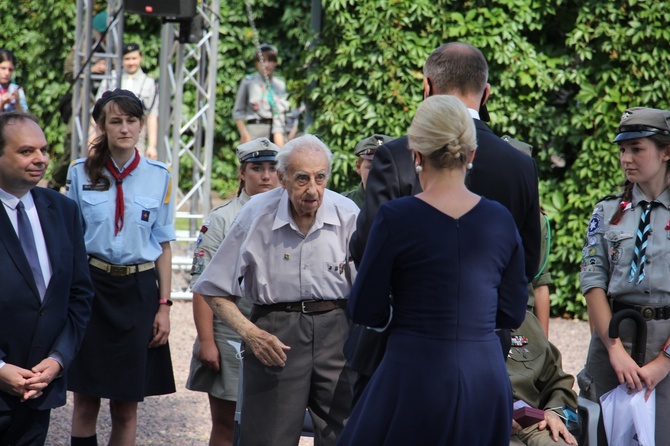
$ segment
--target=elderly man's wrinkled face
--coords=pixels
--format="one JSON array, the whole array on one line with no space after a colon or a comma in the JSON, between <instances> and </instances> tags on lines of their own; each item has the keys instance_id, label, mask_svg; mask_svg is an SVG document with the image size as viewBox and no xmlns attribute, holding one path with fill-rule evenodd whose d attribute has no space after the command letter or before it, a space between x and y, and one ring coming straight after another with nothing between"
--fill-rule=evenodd
<instances>
[{"instance_id":1,"label":"elderly man's wrinkled face","mask_svg":"<svg viewBox=\"0 0 670 446\"><path fill-rule=\"evenodd\" d=\"M318 148L295 148L290 155L286 175L281 178L282 186L287 190L294 218L298 219L308 217L314 218L317 211L321 204L328 179L329 171L329 161L325 152Z\"/></svg>"}]
</instances>

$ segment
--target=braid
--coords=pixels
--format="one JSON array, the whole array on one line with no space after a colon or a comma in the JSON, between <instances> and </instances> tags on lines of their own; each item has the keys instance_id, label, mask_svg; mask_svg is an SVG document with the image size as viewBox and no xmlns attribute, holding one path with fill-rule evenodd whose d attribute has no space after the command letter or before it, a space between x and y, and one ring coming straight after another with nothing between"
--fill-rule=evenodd
<instances>
[{"instance_id":1,"label":"braid","mask_svg":"<svg viewBox=\"0 0 670 446\"><path fill-rule=\"evenodd\" d=\"M621 202L628 202L632 201L632 192L634 187L634 183L630 182L629 180L625 180L623 187L623 191L621 197ZM616 211L611 218L609 222L611 224L617 224L621 220L624 210L624 206L619 206Z\"/></svg>"}]
</instances>

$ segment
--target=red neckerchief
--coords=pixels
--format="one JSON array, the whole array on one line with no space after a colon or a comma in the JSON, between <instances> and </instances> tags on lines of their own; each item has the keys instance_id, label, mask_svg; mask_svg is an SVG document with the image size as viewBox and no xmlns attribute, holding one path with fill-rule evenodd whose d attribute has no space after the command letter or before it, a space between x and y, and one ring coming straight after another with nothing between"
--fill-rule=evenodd
<instances>
[{"instance_id":1,"label":"red neckerchief","mask_svg":"<svg viewBox=\"0 0 670 446\"><path fill-rule=\"evenodd\" d=\"M129 166L122 172L118 172L118 170L111 159L111 158L107 161L106 166L116 181L117 194L116 199L115 222L115 235L118 235L124 224L124 214L125 210L124 205L124 198L122 185L123 179L129 175L138 165L140 161L140 156L138 150L135 148L135 157Z\"/></svg>"}]
</instances>

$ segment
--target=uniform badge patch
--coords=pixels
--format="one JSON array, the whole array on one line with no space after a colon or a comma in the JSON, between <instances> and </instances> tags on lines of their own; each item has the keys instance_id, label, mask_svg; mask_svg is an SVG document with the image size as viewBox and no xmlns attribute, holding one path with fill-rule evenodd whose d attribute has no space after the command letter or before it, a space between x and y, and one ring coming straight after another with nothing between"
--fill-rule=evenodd
<instances>
[{"instance_id":1,"label":"uniform badge patch","mask_svg":"<svg viewBox=\"0 0 670 446\"><path fill-rule=\"evenodd\" d=\"M203 248L199 248L194 251L194 255L192 264L191 273L192 275L197 274L201 274L204 269L204 256L205 252Z\"/></svg>"},{"instance_id":2,"label":"uniform badge patch","mask_svg":"<svg viewBox=\"0 0 670 446\"><path fill-rule=\"evenodd\" d=\"M141 220L147 222L149 221L150 213L151 212L147 210L143 210L141 216Z\"/></svg>"},{"instance_id":3,"label":"uniform badge patch","mask_svg":"<svg viewBox=\"0 0 670 446\"><path fill-rule=\"evenodd\" d=\"M587 246L592 246L596 245L597 241L597 238L594 236L588 236L587 239Z\"/></svg>"},{"instance_id":4,"label":"uniform badge patch","mask_svg":"<svg viewBox=\"0 0 670 446\"><path fill-rule=\"evenodd\" d=\"M588 226L588 235L592 235L596 233L600 228L602 220L602 216L598 214L594 214L591 219Z\"/></svg>"}]
</instances>

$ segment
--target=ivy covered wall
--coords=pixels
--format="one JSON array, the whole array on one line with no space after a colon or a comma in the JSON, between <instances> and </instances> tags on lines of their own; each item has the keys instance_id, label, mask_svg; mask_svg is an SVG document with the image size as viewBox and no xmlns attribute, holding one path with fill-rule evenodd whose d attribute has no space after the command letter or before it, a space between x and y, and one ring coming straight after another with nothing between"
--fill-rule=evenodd
<instances>
[{"instance_id":1,"label":"ivy covered wall","mask_svg":"<svg viewBox=\"0 0 670 446\"><path fill-rule=\"evenodd\" d=\"M617 148L610 142L624 108L638 105L667 109L670 86L670 11L661 0L472 0L468 1L428 0L323 0L322 32L317 40L310 32L311 0L252 0L261 40L279 47L279 72L286 80L295 105L307 102L313 121L309 131L322 137L335 153L331 189L349 190L359 181L353 169L353 148L358 140L375 133L403 136L422 97L422 64L433 49L446 41L461 40L479 47L489 60L492 91L489 107L492 129L532 144L539 171L542 204L553 224L553 249L550 266L556 287L552 292L553 313L585 316L584 300L577 287L582 243L590 213L598 198L617 190L623 176L618 165ZM68 87L61 66L73 43L76 10L72 0L22 0L18 2L0 2L0 16L4 18L0 46L14 50L20 60L16 77L26 92L33 113L46 120ZM231 113L239 80L253 69L252 32L242 0L222 0L218 68L215 160L213 166L213 187L225 197L236 185L234 151L237 135ZM158 76L160 20L126 14L126 38L143 44L145 71ZM46 131L55 156L61 151L66 125L55 118ZM105 8L105 2L97 2L96 7Z\"/></svg>"}]
</instances>

